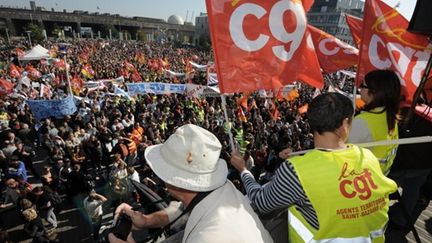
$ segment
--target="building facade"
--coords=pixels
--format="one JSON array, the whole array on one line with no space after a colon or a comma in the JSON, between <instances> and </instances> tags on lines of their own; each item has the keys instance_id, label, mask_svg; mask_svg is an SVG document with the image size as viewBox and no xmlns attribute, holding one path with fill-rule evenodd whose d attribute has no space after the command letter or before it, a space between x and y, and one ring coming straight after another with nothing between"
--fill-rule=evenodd
<instances>
[{"instance_id":1,"label":"building facade","mask_svg":"<svg viewBox=\"0 0 432 243\"><path fill-rule=\"evenodd\" d=\"M351 35L348 25L347 26L345 15L348 14L356 16L362 18L364 10L364 2L360 0L315 0L315 1L309 12L307 13L308 23L328 33L349 44L354 45L354 42Z\"/></svg>"},{"instance_id":2,"label":"building facade","mask_svg":"<svg viewBox=\"0 0 432 243\"><path fill-rule=\"evenodd\" d=\"M156 40L160 35L167 39L183 42L190 42L195 37L195 26L185 23L177 16L171 16L169 20L141 17L124 17L117 14L99 13L98 12L92 13L76 10L72 12L62 11L54 11L54 8L50 11L37 7L33 1L30 1L31 9L26 9L10 8L0 7L0 31L5 31L12 36L25 36L26 32L25 26L30 23L37 24L47 33L48 37L53 36L52 31L59 27L64 32L71 32L65 36L74 37L85 36L91 38L111 38L111 32L118 31L118 38L123 39L138 39L139 35L144 36L140 38L149 41ZM109 35L106 30L109 27Z\"/></svg>"},{"instance_id":3,"label":"building facade","mask_svg":"<svg viewBox=\"0 0 432 243\"><path fill-rule=\"evenodd\" d=\"M203 37L210 38L210 33L209 28L208 17L207 13L200 13L200 15L196 17L195 18L195 26L196 30L195 35L195 43L197 43L199 39Z\"/></svg>"}]
</instances>

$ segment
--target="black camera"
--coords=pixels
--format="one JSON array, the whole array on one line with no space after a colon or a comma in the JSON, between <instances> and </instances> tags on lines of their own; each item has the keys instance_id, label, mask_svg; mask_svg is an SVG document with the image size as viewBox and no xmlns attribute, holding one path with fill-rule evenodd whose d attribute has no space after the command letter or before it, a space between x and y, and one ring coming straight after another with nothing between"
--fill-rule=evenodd
<instances>
[{"instance_id":1,"label":"black camera","mask_svg":"<svg viewBox=\"0 0 432 243\"><path fill-rule=\"evenodd\" d=\"M124 214L120 214L116 223L111 232L112 233L118 238L124 240L126 240L129 233L131 229L132 225L132 221L130 217L128 215Z\"/></svg>"},{"instance_id":2,"label":"black camera","mask_svg":"<svg viewBox=\"0 0 432 243\"><path fill-rule=\"evenodd\" d=\"M127 237L131 230L132 225L132 221L130 217L128 215L124 214L120 214L118 218L113 227L107 229L103 231L100 235L100 241L98 242L109 242L108 237L109 234L112 233L118 238L122 240L126 241Z\"/></svg>"}]
</instances>

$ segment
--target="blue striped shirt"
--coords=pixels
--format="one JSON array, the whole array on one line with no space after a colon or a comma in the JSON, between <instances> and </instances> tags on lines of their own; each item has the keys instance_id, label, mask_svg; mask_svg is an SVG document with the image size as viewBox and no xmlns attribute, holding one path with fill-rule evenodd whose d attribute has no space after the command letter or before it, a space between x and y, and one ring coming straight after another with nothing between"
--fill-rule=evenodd
<instances>
[{"instance_id":1,"label":"blue striped shirt","mask_svg":"<svg viewBox=\"0 0 432 243\"><path fill-rule=\"evenodd\" d=\"M259 211L263 213L267 213L276 209L285 208L292 206L296 206L297 210L301 213L309 224L316 229L318 229L319 225L316 213L302 186L298 177L291 163L288 161L280 165L273 180L264 186L262 186L256 182L252 174L247 170L241 173L241 178L249 198Z\"/></svg>"}]
</instances>

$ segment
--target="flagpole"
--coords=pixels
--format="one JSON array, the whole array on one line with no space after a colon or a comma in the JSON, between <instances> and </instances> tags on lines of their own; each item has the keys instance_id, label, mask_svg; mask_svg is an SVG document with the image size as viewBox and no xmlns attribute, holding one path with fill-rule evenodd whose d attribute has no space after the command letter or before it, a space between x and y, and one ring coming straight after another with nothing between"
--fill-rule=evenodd
<instances>
[{"instance_id":1,"label":"flagpole","mask_svg":"<svg viewBox=\"0 0 432 243\"><path fill-rule=\"evenodd\" d=\"M371 142L355 144L356 146L368 148L369 147L381 146L392 145L414 144L419 143L427 143L432 142L432 136L421 136L419 137L403 138L399 139L389 140L383 140ZM291 153L289 156L292 156L301 155L314 150L315 149L311 149L307 150L304 150Z\"/></svg>"},{"instance_id":2,"label":"flagpole","mask_svg":"<svg viewBox=\"0 0 432 243\"><path fill-rule=\"evenodd\" d=\"M69 94L72 95L72 89L70 79L69 72L68 68L67 59L66 57L68 52L67 49L67 47L71 44L65 43L59 43L59 45L60 53L63 54L63 58L65 66L66 75L69 88Z\"/></svg>"},{"instance_id":3,"label":"flagpole","mask_svg":"<svg viewBox=\"0 0 432 243\"><path fill-rule=\"evenodd\" d=\"M355 84L355 79L353 82L354 86L353 84L353 108L355 112L356 109L356 100L357 92L357 88ZM353 115L354 117L354 114Z\"/></svg>"},{"instance_id":4,"label":"flagpole","mask_svg":"<svg viewBox=\"0 0 432 243\"><path fill-rule=\"evenodd\" d=\"M66 58L66 52L63 57L64 59L66 74L68 84L69 90L69 92L72 96L72 89L70 79L68 67L68 64Z\"/></svg>"},{"instance_id":5,"label":"flagpole","mask_svg":"<svg viewBox=\"0 0 432 243\"><path fill-rule=\"evenodd\" d=\"M405 123L408 123L411 119L415 112L415 108L422 92L423 92L425 86L429 79L429 75L431 71L432 67L432 53L431 53L428 60L426 67L419 85L418 86L415 92L411 106L405 119L404 120ZM429 102L431 101L426 101Z\"/></svg>"},{"instance_id":6,"label":"flagpole","mask_svg":"<svg viewBox=\"0 0 432 243\"><path fill-rule=\"evenodd\" d=\"M230 146L232 151L236 150L235 149L234 143L233 140L233 136L231 130L231 124L229 122L226 106L226 102L225 95L222 94L221 97L222 104L222 108L224 113L225 120L229 127L228 131L229 139Z\"/></svg>"}]
</instances>

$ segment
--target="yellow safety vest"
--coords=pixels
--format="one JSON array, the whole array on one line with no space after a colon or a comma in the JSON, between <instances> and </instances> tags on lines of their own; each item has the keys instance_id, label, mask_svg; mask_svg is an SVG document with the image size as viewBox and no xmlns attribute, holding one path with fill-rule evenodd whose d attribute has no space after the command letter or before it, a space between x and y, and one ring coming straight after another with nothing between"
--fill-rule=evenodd
<instances>
[{"instance_id":1,"label":"yellow safety vest","mask_svg":"<svg viewBox=\"0 0 432 243\"><path fill-rule=\"evenodd\" d=\"M354 145L349 145L349 149L330 151L329 152L315 150L302 156L296 157L290 160L296 172L301 184L317 215L319 226L318 230L312 227L299 212L294 205L290 207L288 212L289 232L290 243L305 242L326 242L330 240L337 243L352 242L384 242L384 232L388 219L389 200L387 196L397 190L397 184L383 174L376 158L369 150L360 148Z\"/></svg>"},{"instance_id":2,"label":"yellow safety vest","mask_svg":"<svg viewBox=\"0 0 432 243\"><path fill-rule=\"evenodd\" d=\"M199 111L198 109L198 114L197 118L198 122L202 123L203 121L204 123L205 118L205 114L204 110L200 109Z\"/></svg>"},{"instance_id":3,"label":"yellow safety vest","mask_svg":"<svg viewBox=\"0 0 432 243\"><path fill-rule=\"evenodd\" d=\"M398 127L396 122L395 127L392 132L388 130L387 122L386 113L385 111L380 113L373 113L379 111L379 108L373 110L370 112L363 112L356 116L356 119L363 119L367 123L373 139L374 141L399 139ZM377 146L369 148L372 152L378 159L380 163L380 167L386 176L389 172L395 158L397 150L398 145L387 145L385 146Z\"/></svg>"}]
</instances>

